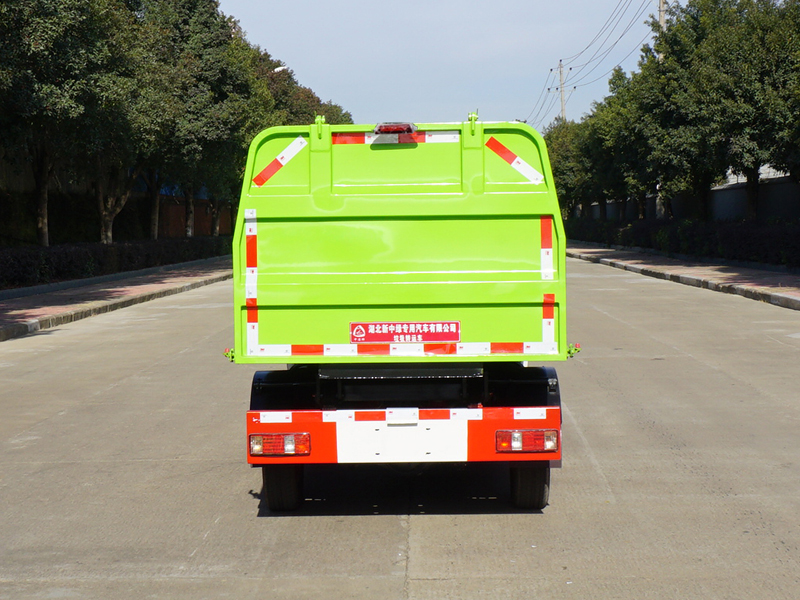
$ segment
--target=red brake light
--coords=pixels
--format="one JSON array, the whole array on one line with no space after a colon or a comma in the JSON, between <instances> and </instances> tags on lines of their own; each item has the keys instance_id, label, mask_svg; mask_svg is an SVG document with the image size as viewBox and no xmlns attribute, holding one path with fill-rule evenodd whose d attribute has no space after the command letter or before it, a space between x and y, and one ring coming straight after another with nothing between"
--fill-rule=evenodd
<instances>
[{"instance_id":1,"label":"red brake light","mask_svg":"<svg viewBox=\"0 0 800 600\"><path fill-rule=\"evenodd\" d=\"M408 134L415 133L417 129L416 125L412 123L401 123L393 122L391 123L381 123L377 125L374 130L374 134Z\"/></svg>"},{"instance_id":2,"label":"red brake light","mask_svg":"<svg viewBox=\"0 0 800 600\"><path fill-rule=\"evenodd\" d=\"M496 431L496 451L504 453L507 452L554 452L558 451L558 430L525 430L521 431Z\"/></svg>"}]
</instances>

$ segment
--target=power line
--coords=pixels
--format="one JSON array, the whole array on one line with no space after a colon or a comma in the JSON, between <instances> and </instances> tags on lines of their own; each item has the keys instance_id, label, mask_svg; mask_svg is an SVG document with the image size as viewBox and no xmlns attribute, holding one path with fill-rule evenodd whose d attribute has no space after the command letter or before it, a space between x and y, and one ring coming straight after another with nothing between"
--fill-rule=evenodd
<instances>
[{"instance_id":1,"label":"power line","mask_svg":"<svg viewBox=\"0 0 800 600\"><path fill-rule=\"evenodd\" d=\"M600 76L589 81L585 80L601 66L604 61L630 31L639 19L646 13L648 4L653 0L645 0L633 11L633 15L628 21L624 17L629 14L633 0L618 0L614 10L592 40L578 53L560 61L557 69L551 69L526 121L539 124L550 114L556 102L555 96L547 97L545 91L551 92L550 81L555 79L555 70L559 70L559 75L563 76L565 67L572 64L594 47L591 57L583 63L567 69L566 78L559 80L559 86L555 88L561 95L561 115L565 118L565 106L569 99L566 95L578 87L588 86L609 74L639 48L651 34L647 33L638 44L610 69ZM659 0L659 13L662 13L665 0ZM610 42L615 32L619 32L614 41ZM568 84L573 90L567 90Z\"/></svg>"},{"instance_id":2,"label":"power line","mask_svg":"<svg viewBox=\"0 0 800 600\"><path fill-rule=\"evenodd\" d=\"M570 80L569 83L577 84L584 79L596 69L600 66L600 61L606 58L622 39L630 30L636 22L644 13L650 0L644 0L637 10L633 18L630 20L625 28L615 41L607 48L597 60L596 64L581 78L576 81ZM578 77L587 65L593 61L602 48L602 45L595 53L591 59L581 68L577 71L573 77ZM609 36L606 37L605 43L612 32L609 32Z\"/></svg>"}]
</instances>

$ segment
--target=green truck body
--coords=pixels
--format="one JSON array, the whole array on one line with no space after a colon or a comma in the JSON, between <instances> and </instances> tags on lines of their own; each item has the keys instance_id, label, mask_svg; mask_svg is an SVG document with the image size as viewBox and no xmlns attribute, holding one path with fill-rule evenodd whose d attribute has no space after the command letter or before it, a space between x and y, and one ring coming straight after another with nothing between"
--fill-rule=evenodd
<instances>
[{"instance_id":1,"label":"green truck body","mask_svg":"<svg viewBox=\"0 0 800 600\"><path fill-rule=\"evenodd\" d=\"M474 120L456 124L418 124L414 134L374 134L372 125L329 126L319 121L311 126L271 128L256 137L250 148L234 237L235 362L240 363L347 363L553 361L567 358L565 307L565 238L547 154L541 135L523 123L485 123Z\"/></svg>"}]
</instances>

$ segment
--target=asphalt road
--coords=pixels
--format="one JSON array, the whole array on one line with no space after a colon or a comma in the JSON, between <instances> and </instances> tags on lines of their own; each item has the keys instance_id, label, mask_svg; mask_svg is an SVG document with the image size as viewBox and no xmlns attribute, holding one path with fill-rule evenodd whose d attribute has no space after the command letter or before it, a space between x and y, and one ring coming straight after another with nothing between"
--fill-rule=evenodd
<instances>
[{"instance_id":1,"label":"asphalt road","mask_svg":"<svg viewBox=\"0 0 800 600\"><path fill-rule=\"evenodd\" d=\"M306 504L295 516L272 516L258 498L259 474L244 463L244 415L253 368L228 364L221 351L232 342L229 281L0 343L0 598L180 599L387 598L798 599L800 591L800 312L570 259L570 340L584 346L577 358L558 366L565 408L563 469L553 472L551 505L539 514L511 511L505 474L496 467L433 467L422 472L358 466L309 469Z\"/></svg>"}]
</instances>

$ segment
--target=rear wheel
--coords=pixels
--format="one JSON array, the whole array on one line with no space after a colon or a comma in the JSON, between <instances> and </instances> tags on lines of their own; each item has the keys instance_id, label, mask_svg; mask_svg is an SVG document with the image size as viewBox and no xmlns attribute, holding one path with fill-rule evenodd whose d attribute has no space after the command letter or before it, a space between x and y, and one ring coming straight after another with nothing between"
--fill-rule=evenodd
<instances>
[{"instance_id":1,"label":"rear wheel","mask_svg":"<svg viewBox=\"0 0 800 600\"><path fill-rule=\"evenodd\" d=\"M266 498L267 507L272 511L290 511L298 508L303 499L303 465L266 465L262 467L262 497Z\"/></svg>"},{"instance_id":2,"label":"rear wheel","mask_svg":"<svg viewBox=\"0 0 800 600\"><path fill-rule=\"evenodd\" d=\"M542 510L548 504L550 481L550 464L545 462L541 464L535 463L531 464L511 465L510 469L511 481L511 502L516 508Z\"/></svg>"}]
</instances>

